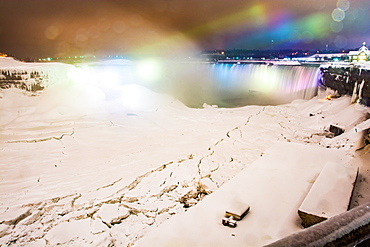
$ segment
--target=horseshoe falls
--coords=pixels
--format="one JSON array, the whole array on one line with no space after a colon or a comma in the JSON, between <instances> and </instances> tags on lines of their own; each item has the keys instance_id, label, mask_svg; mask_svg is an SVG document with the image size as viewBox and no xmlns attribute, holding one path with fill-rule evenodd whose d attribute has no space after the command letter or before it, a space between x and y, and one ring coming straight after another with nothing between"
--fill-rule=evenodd
<instances>
[{"instance_id":1,"label":"horseshoe falls","mask_svg":"<svg viewBox=\"0 0 370 247\"><path fill-rule=\"evenodd\" d=\"M175 69L183 73L176 73L176 78L170 78L166 81L170 83L169 93L190 107L199 107L204 103L212 105L217 105L221 107L238 107L248 105L272 105L288 103L295 99L309 99L315 96L317 92L320 73L318 67L300 66L273 66L261 64L187 64L181 69Z\"/></svg>"}]
</instances>

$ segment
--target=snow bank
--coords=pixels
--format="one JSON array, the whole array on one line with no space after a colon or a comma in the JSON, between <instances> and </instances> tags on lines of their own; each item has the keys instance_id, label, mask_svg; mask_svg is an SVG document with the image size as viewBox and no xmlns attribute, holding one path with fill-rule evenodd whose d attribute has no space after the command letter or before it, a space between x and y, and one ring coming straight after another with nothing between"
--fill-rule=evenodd
<instances>
[{"instance_id":1,"label":"snow bank","mask_svg":"<svg viewBox=\"0 0 370 247\"><path fill-rule=\"evenodd\" d=\"M5 68L10 68L20 66L25 66L26 64L26 63L19 61L18 61L11 57L0 57L0 67Z\"/></svg>"},{"instance_id":2,"label":"snow bank","mask_svg":"<svg viewBox=\"0 0 370 247\"><path fill-rule=\"evenodd\" d=\"M370 61L365 61L363 62L355 62L351 63L347 62L330 62L322 64L321 67L328 68L328 67L339 68L351 68L356 67L354 68L370 69Z\"/></svg>"},{"instance_id":3,"label":"snow bank","mask_svg":"<svg viewBox=\"0 0 370 247\"><path fill-rule=\"evenodd\" d=\"M13 121L19 122L34 121L54 121L65 117L78 118L85 115L94 114L105 114L117 112L127 114L135 114L141 111L153 111L162 108L170 107L182 109L186 108L183 104L169 96L161 95L143 87L135 84L121 85L108 92L94 85L68 84L54 84L45 89L43 93L36 97L28 97L22 90L16 89L11 89L3 90L1 94L0 105L3 111L0 117L0 121L5 126Z\"/></svg>"},{"instance_id":4,"label":"snow bank","mask_svg":"<svg viewBox=\"0 0 370 247\"><path fill-rule=\"evenodd\" d=\"M81 65L76 67L71 65L56 63L25 63L17 61L12 58L1 58L0 69L6 70L10 73L30 73L37 71L44 75L42 83L45 88L37 97L31 97L23 91L13 88L1 91L0 103L4 111L0 118L2 124L6 124L11 122L16 119L17 122L24 121L33 121L37 119L49 121L63 117L78 117L90 114L100 114L116 112L133 113L140 111L154 110L170 106L177 108L185 108L182 104L171 97L156 93L142 86L132 83L135 78L123 78L121 71L132 63L126 60L115 60Z\"/></svg>"},{"instance_id":5,"label":"snow bank","mask_svg":"<svg viewBox=\"0 0 370 247\"><path fill-rule=\"evenodd\" d=\"M18 61L13 58L9 57L0 57L0 70L3 75L0 81L1 88L8 88L15 87L30 91L37 91L54 84L65 83L69 80L68 75L73 66L61 63L27 63ZM5 72L6 76L3 76Z\"/></svg>"}]
</instances>

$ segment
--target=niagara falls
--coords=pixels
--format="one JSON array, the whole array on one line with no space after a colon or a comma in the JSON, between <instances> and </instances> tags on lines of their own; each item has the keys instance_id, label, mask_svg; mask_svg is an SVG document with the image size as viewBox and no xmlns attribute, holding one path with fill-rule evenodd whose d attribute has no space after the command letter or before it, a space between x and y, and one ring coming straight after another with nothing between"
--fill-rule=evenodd
<instances>
[{"instance_id":1,"label":"niagara falls","mask_svg":"<svg viewBox=\"0 0 370 247\"><path fill-rule=\"evenodd\" d=\"M203 1L163 0L159 1L71 0L10 1L0 0L0 195L0 246L133 246L137 247L156 246L272 246L369 246L370 232L370 81L369 18L370 4L365 1L334 0L322 1L237 1L209 0Z\"/></svg>"}]
</instances>

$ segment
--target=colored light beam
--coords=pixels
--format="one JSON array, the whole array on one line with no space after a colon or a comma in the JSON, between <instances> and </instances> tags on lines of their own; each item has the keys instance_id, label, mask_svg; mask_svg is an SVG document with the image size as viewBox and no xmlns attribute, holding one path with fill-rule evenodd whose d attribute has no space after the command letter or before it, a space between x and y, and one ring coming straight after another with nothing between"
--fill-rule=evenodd
<instances>
[{"instance_id":1,"label":"colored light beam","mask_svg":"<svg viewBox=\"0 0 370 247\"><path fill-rule=\"evenodd\" d=\"M232 31L236 31L242 29L257 29L266 26L267 22L267 16L265 8L262 4L256 4L252 6L249 6L237 12L230 15L224 16L220 18L200 25L183 32L174 34L167 37L162 38L150 45L134 49L131 53L136 54L144 54L159 50L164 51L171 48L190 40L196 39L204 37L209 34L217 32Z\"/></svg>"},{"instance_id":2,"label":"colored light beam","mask_svg":"<svg viewBox=\"0 0 370 247\"><path fill-rule=\"evenodd\" d=\"M331 28L330 30L331 17L324 13L316 13L307 16L295 21L289 21L283 22L279 25L274 24L270 27L266 28L263 32L259 32L251 34L249 30L241 33L231 39L229 45L232 46L240 46L244 44L254 43L258 45L255 46L256 49L261 48L266 48L267 42L273 39L276 45L282 44L288 42L295 43L299 42L308 43L314 42L313 41L322 39L330 35Z\"/></svg>"},{"instance_id":3,"label":"colored light beam","mask_svg":"<svg viewBox=\"0 0 370 247\"><path fill-rule=\"evenodd\" d=\"M248 7L242 10L231 15L225 16L221 18L199 26L185 32L186 35L192 37L198 37L206 35L212 32L216 32L239 28L260 28L266 25L267 21L267 17L265 9L263 5L258 4L251 7Z\"/></svg>"}]
</instances>

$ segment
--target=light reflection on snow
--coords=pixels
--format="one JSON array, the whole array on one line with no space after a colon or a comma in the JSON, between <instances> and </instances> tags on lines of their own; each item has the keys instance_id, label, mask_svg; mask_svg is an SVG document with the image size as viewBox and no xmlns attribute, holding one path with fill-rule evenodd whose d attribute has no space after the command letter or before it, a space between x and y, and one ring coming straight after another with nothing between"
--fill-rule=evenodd
<instances>
[{"instance_id":1,"label":"light reflection on snow","mask_svg":"<svg viewBox=\"0 0 370 247\"><path fill-rule=\"evenodd\" d=\"M140 87L136 85L132 84L131 85L123 86L118 89L120 94L120 102L125 109L130 110L136 110L141 109L144 105L146 100L150 100L144 97L144 94Z\"/></svg>"}]
</instances>

